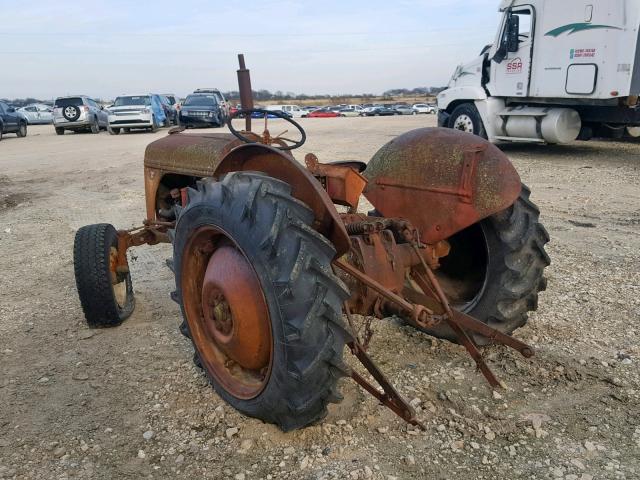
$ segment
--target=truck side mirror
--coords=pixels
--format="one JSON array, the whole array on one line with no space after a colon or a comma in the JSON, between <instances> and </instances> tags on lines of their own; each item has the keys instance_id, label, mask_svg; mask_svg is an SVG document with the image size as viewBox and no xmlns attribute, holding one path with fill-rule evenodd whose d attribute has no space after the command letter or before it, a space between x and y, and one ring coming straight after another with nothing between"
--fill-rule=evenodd
<instances>
[{"instance_id":1,"label":"truck side mirror","mask_svg":"<svg viewBox=\"0 0 640 480\"><path fill-rule=\"evenodd\" d=\"M517 52L519 49L519 22L520 16L511 14L508 18L507 23L506 48L508 52Z\"/></svg>"},{"instance_id":2,"label":"truck side mirror","mask_svg":"<svg viewBox=\"0 0 640 480\"><path fill-rule=\"evenodd\" d=\"M506 19L504 30L501 37L499 45L492 59L497 63L501 63L507 56L508 52L517 52L519 48L519 17L509 12Z\"/></svg>"}]
</instances>

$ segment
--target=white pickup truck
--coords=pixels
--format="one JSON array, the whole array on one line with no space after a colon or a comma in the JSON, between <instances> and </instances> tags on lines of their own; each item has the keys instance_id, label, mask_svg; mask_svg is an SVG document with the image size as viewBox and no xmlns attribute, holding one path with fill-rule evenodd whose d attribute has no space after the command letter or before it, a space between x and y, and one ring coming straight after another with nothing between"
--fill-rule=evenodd
<instances>
[{"instance_id":1,"label":"white pickup truck","mask_svg":"<svg viewBox=\"0 0 640 480\"><path fill-rule=\"evenodd\" d=\"M307 111L301 109L298 105L270 105L265 108L268 110L272 110L282 111L289 114L293 118L299 118L303 116Z\"/></svg>"},{"instance_id":2,"label":"white pickup truck","mask_svg":"<svg viewBox=\"0 0 640 480\"><path fill-rule=\"evenodd\" d=\"M640 50L638 46L640 30L640 0L503 0L500 5L503 15L493 44L484 48L478 58L457 68L447 88L438 95L438 125L471 132L493 141L564 143L578 139L587 140L594 136L618 137L627 132L633 136L640 136Z\"/></svg>"}]
</instances>

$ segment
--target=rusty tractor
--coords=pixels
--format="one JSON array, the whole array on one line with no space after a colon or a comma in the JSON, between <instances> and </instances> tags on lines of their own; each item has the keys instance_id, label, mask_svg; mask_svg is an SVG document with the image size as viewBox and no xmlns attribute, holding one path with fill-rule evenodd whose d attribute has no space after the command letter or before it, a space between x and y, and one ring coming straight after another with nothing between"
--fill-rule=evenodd
<instances>
[{"instance_id":1,"label":"rusty tractor","mask_svg":"<svg viewBox=\"0 0 640 480\"><path fill-rule=\"evenodd\" d=\"M407 422L420 425L413 408L397 391L367 353L373 331L371 321L396 315L418 330L463 344L493 389L501 385L483 359L479 346L494 343L503 344L530 358L534 351L510 334L527 321L527 312L537 309L538 294L546 287L543 271L550 261L544 249L549 237L538 220L539 212L509 160L498 148L472 134L447 129L423 128L406 133L388 142L366 163L358 161L323 163L309 153L301 164L290 153L305 141L305 132L297 122L282 115L301 135L299 141L269 134L266 112L253 108L249 73L240 54L239 84L245 128L239 132L229 120L230 133L185 134L178 126L147 146L144 161L146 218L139 228L118 231L106 223L79 228L73 245L77 288L89 327L117 326L134 311L134 298L127 254L131 247L171 242L174 256L167 263L174 273L176 289L170 296L179 304L184 318L180 330L194 343L194 361L201 367L220 396L239 411L288 430L302 428L325 417L328 403L339 401L338 379L348 376ZM264 114L264 133L251 132L251 115ZM353 354L366 370L351 368L343 359L344 350ZM357 209L364 198L374 207L366 214Z\"/></svg>"}]
</instances>

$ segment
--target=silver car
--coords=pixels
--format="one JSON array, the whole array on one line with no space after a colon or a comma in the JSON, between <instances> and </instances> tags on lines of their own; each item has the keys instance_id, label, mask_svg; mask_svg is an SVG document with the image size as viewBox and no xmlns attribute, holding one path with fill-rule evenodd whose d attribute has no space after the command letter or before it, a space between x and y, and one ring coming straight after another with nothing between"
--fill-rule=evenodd
<instances>
[{"instance_id":1,"label":"silver car","mask_svg":"<svg viewBox=\"0 0 640 480\"><path fill-rule=\"evenodd\" d=\"M396 111L398 115L412 115L414 111L411 106L405 105L397 105L391 108Z\"/></svg>"},{"instance_id":2,"label":"silver car","mask_svg":"<svg viewBox=\"0 0 640 480\"><path fill-rule=\"evenodd\" d=\"M32 104L26 106L19 109L18 110L27 120L29 124L48 124L52 123L53 119L53 109L51 106L43 104Z\"/></svg>"},{"instance_id":3,"label":"silver car","mask_svg":"<svg viewBox=\"0 0 640 480\"><path fill-rule=\"evenodd\" d=\"M108 129L108 112L94 100L86 96L69 96L67 97L58 97L55 101L53 115L53 121L56 133L63 136L65 130L78 131L90 131L93 133L99 133L100 129Z\"/></svg>"}]
</instances>

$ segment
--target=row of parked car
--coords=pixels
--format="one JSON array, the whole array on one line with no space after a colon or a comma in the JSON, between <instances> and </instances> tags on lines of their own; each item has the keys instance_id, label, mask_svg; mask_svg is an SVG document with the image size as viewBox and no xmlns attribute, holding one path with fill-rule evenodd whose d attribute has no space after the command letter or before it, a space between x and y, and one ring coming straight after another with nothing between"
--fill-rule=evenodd
<instances>
[{"instance_id":1,"label":"row of parked car","mask_svg":"<svg viewBox=\"0 0 640 480\"><path fill-rule=\"evenodd\" d=\"M81 95L57 97L53 106L42 104L35 104L17 109L5 103L0 102L0 140L3 133L15 133L19 136L27 136L27 124L52 123L58 135L62 135L67 131L88 131L95 133L105 130L114 135L134 129L144 129L154 132L162 126L181 125L187 127L220 127L226 123L230 115L234 114L240 107L231 108L221 92L214 88L196 89L181 103L175 94L157 94L125 95L117 97L112 105L103 106L88 96ZM403 104L389 105L375 104L326 106L270 105L263 109L282 112L288 116L296 118L310 118L431 114L437 112L434 105L422 103L411 105ZM258 118L264 114L255 114Z\"/></svg>"},{"instance_id":2,"label":"row of parked car","mask_svg":"<svg viewBox=\"0 0 640 480\"><path fill-rule=\"evenodd\" d=\"M352 105L343 104L339 105L322 107L318 106L311 106L301 107L297 105L271 105L264 108L267 110L277 110L283 112L291 117L315 118L366 116L414 115L423 114L434 114L438 111L434 105L423 103L418 103L413 105L401 104L390 105L376 104Z\"/></svg>"},{"instance_id":3,"label":"row of parked car","mask_svg":"<svg viewBox=\"0 0 640 480\"><path fill-rule=\"evenodd\" d=\"M153 132L163 126L182 125L188 128L200 126L223 126L229 117L229 106L223 95L218 89L210 88L196 90L181 103L176 95L166 94L123 95L116 98L113 104L105 106L90 97L83 95L57 97L53 105L33 104L19 109L0 101L0 140L3 133L15 133L21 137L26 136L28 124L53 124L56 133L61 136L67 131L88 131L95 133L105 130L115 135L135 129L145 129Z\"/></svg>"},{"instance_id":4,"label":"row of parked car","mask_svg":"<svg viewBox=\"0 0 640 480\"><path fill-rule=\"evenodd\" d=\"M76 96L60 97L55 100L53 111L53 123L57 134L61 135L68 131L89 130L95 134L104 129L115 135L135 129L145 129L155 132L161 126L182 125L186 127L203 126L223 126L229 114L228 105L221 92L216 89L198 89L186 97L182 105L174 94L157 94L125 95L117 97L112 105L101 106L94 100L86 96Z\"/></svg>"}]
</instances>

